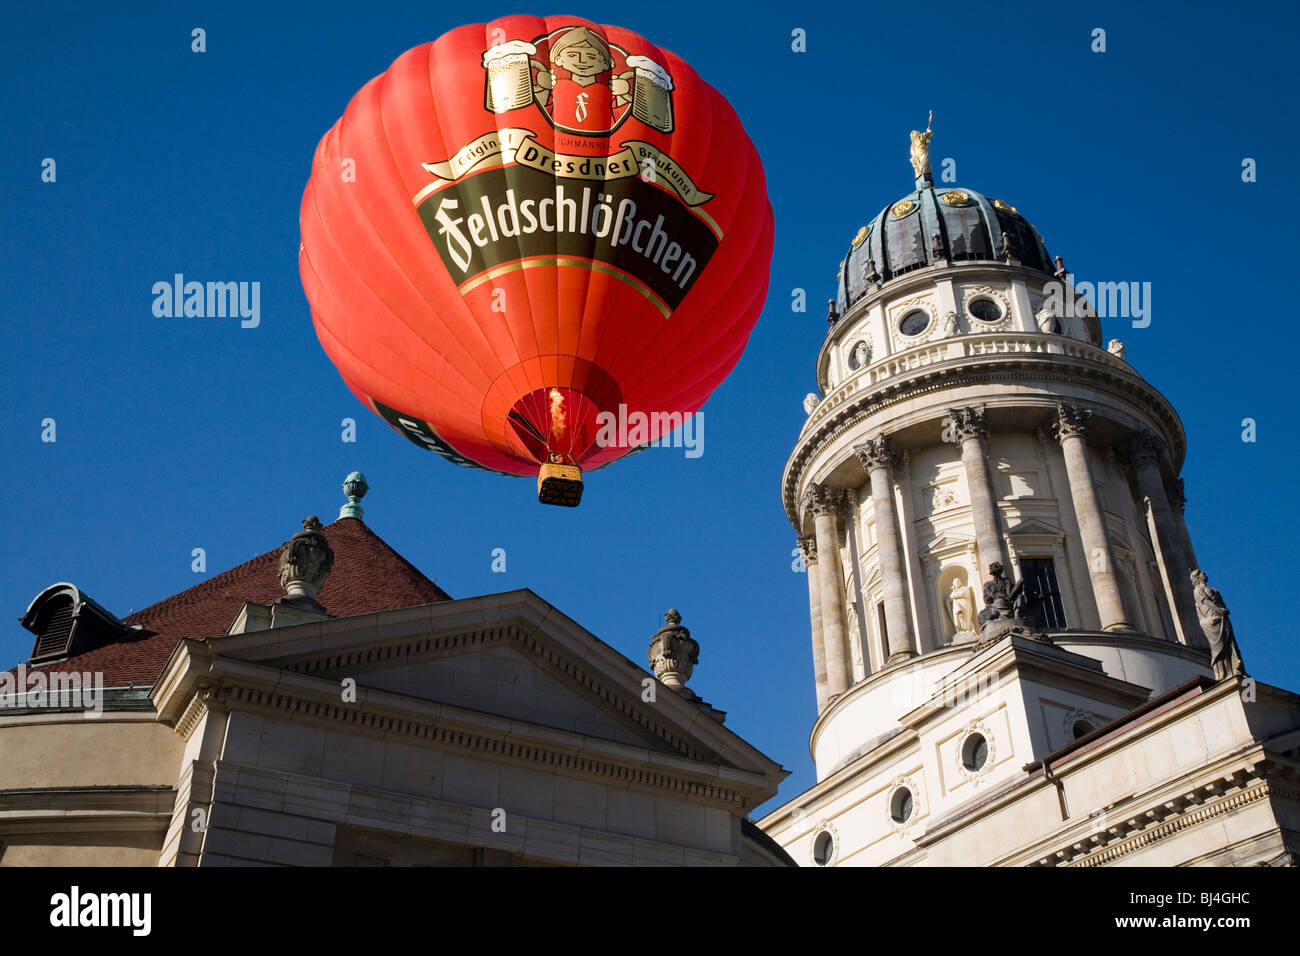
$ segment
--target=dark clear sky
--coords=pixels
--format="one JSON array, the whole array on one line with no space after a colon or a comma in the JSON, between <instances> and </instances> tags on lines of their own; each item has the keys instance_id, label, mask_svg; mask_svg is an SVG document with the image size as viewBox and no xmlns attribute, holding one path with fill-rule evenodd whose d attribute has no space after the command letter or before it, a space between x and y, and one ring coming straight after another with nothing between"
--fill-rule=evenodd
<instances>
[{"instance_id":1,"label":"dark clear sky","mask_svg":"<svg viewBox=\"0 0 1300 956\"><path fill-rule=\"evenodd\" d=\"M666 608L677 606L703 649L692 687L729 714L728 725L793 771L782 801L813 782L806 738L815 715L805 577L791 571L792 530L779 503L779 474L798 430L839 262L857 228L911 188L907 134L935 110L933 156L955 158L959 183L1016 205L1080 280L1151 282L1152 324L1142 330L1112 319L1102 333L1126 341L1130 363L1174 402L1188 431L1187 518L1199 558L1230 606L1248 669L1260 679L1297 690L1295 424L1295 178L1296 8L1291 4L1067 4L572 4L568 10L320 1L300 4L22 4L5 12L0 166L0 314L5 334L1 443L6 511L0 602L12 622L45 585L68 579L120 616L197 583L190 552L204 547L211 575L281 544L310 512L332 520L349 470L368 475L367 523L455 597L528 586L638 663ZM657 448L590 476L580 510L539 507L533 483L458 469L402 440L352 398L317 343L297 274L298 208L316 144L359 87L403 52L456 26L514 12L568 12L627 27L684 57L734 104L763 157L778 229L770 295L743 360L706 406L703 457ZM151 287L179 272L192 279L260 282L261 325L244 330L235 319L155 319ZM15 622L0 630L0 666L26 658L32 637ZM807 289L809 312L791 312L792 289ZM343 418L358 420L356 444L340 441ZM192 28L206 30L207 53L191 53ZM492 549L505 548L507 573L491 573ZM1241 182L1245 157L1257 160L1258 182ZM57 182L40 181L44 158L56 159ZM41 442L44 418L56 419L57 442ZM1090 51L1095 27L1106 29L1106 53ZM791 52L793 29L806 30L807 52ZM1242 442L1244 418L1257 422L1257 442Z\"/></svg>"}]
</instances>

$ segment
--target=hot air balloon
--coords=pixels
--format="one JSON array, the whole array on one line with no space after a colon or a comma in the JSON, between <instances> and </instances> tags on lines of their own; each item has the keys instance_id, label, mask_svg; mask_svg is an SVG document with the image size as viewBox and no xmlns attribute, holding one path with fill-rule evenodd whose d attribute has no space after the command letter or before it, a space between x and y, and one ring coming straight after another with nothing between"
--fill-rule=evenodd
<instances>
[{"instance_id":1,"label":"hot air balloon","mask_svg":"<svg viewBox=\"0 0 1300 956\"><path fill-rule=\"evenodd\" d=\"M511 475L538 475L539 501L577 506L584 473L662 438L700 408L739 360L765 299L773 241L773 222L760 160L731 106L681 59L626 30L569 17L512 16L457 29L407 52L360 90L320 142L301 206L300 273L320 343L354 394L406 438L460 465Z\"/></svg>"}]
</instances>

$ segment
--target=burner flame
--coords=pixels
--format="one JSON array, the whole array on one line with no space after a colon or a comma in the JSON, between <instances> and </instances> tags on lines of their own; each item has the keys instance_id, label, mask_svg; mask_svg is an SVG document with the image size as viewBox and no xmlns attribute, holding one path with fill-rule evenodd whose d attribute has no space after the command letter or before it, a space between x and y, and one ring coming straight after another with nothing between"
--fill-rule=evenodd
<instances>
[{"instance_id":1,"label":"burner flame","mask_svg":"<svg viewBox=\"0 0 1300 956\"><path fill-rule=\"evenodd\" d=\"M563 406L563 396L558 389L552 388L549 393L550 401L551 431L553 436L557 438L564 436L566 426L566 421Z\"/></svg>"}]
</instances>

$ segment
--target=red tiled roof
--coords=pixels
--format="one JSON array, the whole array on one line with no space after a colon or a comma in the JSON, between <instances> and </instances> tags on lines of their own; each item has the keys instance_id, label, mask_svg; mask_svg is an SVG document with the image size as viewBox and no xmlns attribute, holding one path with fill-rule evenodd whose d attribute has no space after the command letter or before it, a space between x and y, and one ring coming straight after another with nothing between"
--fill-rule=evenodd
<instances>
[{"instance_id":1,"label":"red tiled roof","mask_svg":"<svg viewBox=\"0 0 1300 956\"><path fill-rule=\"evenodd\" d=\"M285 595L279 580L278 562L281 545L268 552L124 618L127 625L141 625L142 630L130 632L124 640L73 657L32 668L104 672L104 687L153 686L181 637L205 638L225 635L246 601L268 604ZM334 616L343 617L451 600L447 594L356 518L342 518L322 529L335 556L333 569L316 599Z\"/></svg>"}]
</instances>

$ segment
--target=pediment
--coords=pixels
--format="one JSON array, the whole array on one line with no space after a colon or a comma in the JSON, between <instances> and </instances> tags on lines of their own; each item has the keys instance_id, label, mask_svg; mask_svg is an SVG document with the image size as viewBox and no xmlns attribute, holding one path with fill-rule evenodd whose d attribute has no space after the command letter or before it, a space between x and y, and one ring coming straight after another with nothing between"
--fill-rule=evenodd
<instances>
[{"instance_id":1,"label":"pediment","mask_svg":"<svg viewBox=\"0 0 1300 956\"><path fill-rule=\"evenodd\" d=\"M664 743L623 713L566 682L534 658L527 658L514 644L501 642L463 649L458 653L423 660L397 659L385 667L360 671L354 675L359 687L383 690L551 728L644 747ZM330 676L342 677L345 670L340 670Z\"/></svg>"},{"instance_id":2,"label":"pediment","mask_svg":"<svg viewBox=\"0 0 1300 956\"><path fill-rule=\"evenodd\" d=\"M1044 536L1058 538L1062 537L1065 533L1062 529L1038 518L1029 518L1008 529L1006 533L1009 537Z\"/></svg>"},{"instance_id":3,"label":"pediment","mask_svg":"<svg viewBox=\"0 0 1300 956\"><path fill-rule=\"evenodd\" d=\"M922 556L939 556L974 549L976 543L973 537L945 531L929 542L921 551Z\"/></svg>"},{"instance_id":4,"label":"pediment","mask_svg":"<svg viewBox=\"0 0 1300 956\"><path fill-rule=\"evenodd\" d=\"M285 694L288 688L338 702L340 681L352 677L360 700L410 701L411 711L454 710L459 721L479 722L492 733L515 726L519 735L542 739L592 740L681 760L727 767L777 780L786 775L781 768L714 718L710 710L685 699L528 590L231 635L204 641L184 641L154 692L161 712L177 720L194 683L212 683L219 673L228 682L249 681ZM656 699L646 701L647 680Z\"/></svg>"}]
</instances>

